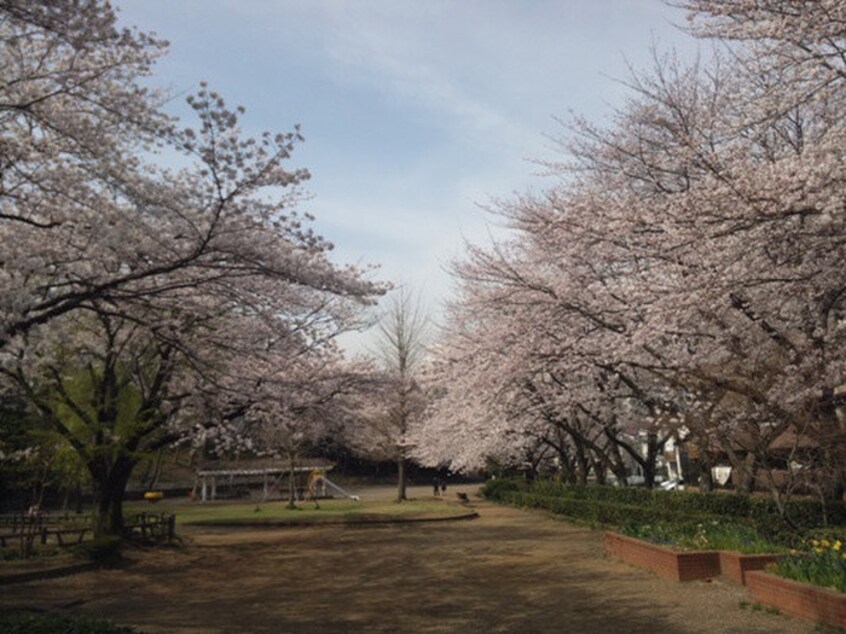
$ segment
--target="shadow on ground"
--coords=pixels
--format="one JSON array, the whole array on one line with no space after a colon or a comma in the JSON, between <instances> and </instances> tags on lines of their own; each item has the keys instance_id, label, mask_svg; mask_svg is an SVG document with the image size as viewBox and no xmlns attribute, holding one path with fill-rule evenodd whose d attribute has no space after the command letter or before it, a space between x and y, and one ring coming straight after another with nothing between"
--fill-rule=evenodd
<instances>
[{"instance_id":1,"label":"shadow on ground","mask_svg":"<svg viewBox=\"0 0 846 634\"><path fill-rule=\"evenodd\" d=\"M724 582L674 584L602 557L599 533L547 518L541 514L481 504L479 520L450 523L380 527L315 527L300 529L194 533L189 544L175 551L143 552L130 569L83 574L67 579L5 587L0 604L49 608L65 606L135 625L148 632L603 632L612 633L763 632L811 632L811 626L779 616L739 609L743 590Z\"/></svg>"}]
</instances>

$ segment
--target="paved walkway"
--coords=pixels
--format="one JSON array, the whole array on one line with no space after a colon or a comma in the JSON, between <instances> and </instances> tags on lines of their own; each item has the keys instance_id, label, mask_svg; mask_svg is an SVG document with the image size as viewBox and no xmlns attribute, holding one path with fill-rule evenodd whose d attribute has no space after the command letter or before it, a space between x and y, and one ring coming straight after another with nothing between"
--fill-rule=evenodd
<instances>
[{"instance_id":1,"label":"paved walkway","mask_svg":"<svg viewBox=\"0 0 846 634\"><path fill-rule=\"evenodd\" d=\"M545 514L477 503L480 519L424 525L356 528L328 527L283 530L194 533L184 548L138 552L133 566L123 570L80 574L73 577L4 587L0 593L0 605L73 609L106 616L149 632L292 632L315 633L379 632L542 632L779 634L811 633L814 626L799 620L740 607L746 592L725 580L676 584L603 557L600 532L574 527Z\"/></svg>"}]
</instances>

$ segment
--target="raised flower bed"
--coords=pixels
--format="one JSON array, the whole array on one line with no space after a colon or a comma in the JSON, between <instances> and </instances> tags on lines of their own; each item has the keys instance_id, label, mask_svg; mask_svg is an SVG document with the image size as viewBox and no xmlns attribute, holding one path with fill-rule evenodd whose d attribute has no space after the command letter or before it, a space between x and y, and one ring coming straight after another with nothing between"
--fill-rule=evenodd
<instances>
[{"instance_id":1,"label":"raised flower bed","mask_svg":"<svg viewBox=\"0 0 846 634\"><path fill-rule=\"evenodd\" d=\"M747 573L756 570L762 570L768 565L778 561L783 555L773 553L759 554L747 554L734 551L700 550L678 550L633 537L611 532L606 532L604 539L606 553L628 563L646 568L666 578L676 581L686 581L710 578L722 575L745 586Z\"/></svg>"},{"instance_id":2,"label":"raised flower bed","mask_svg":"<svg viewBox=\"0 0 846 634\"><path fill-rule=\"evenodd\" d=\"M748 572L762 570L767 566L779 560L783 555L770 553L764 554L747 554L734 551L719 551L719 561L721 574L744 586L747 585L746 578Z\"/></svg>"},{"instance_id":3,"label":"raised flower bed","mask_svg":"<svg viewBox=\"0 0 846 634\"><path fill-rule=\"evenodd\" d=\"M756 602L776 608L782 612L840 628L846 628L846 594L810 584L787 579L762 571L751 571L746 574L746 585L751 596Z\"/></svg>"},{"instance_id":4,"label":"raised flower bed","mask_svg":"<svg viewBox=\"0 0 846 634\"><path fill-rule=\"evenodd\" d=\"M606 532L604 536L604 545L606 553L628 563L647 568L663 577L680 582L711 578L720 575L720 559L718 551L678 551L643 540L612 532Z\"/></svg>"}]
</instances>

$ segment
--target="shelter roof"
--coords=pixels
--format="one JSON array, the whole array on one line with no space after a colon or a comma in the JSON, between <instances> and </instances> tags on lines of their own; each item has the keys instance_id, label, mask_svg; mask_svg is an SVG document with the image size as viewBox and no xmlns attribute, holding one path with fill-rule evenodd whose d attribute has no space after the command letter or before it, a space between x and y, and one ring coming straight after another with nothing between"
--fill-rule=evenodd
<instances>
[{"instance_id":1,"label":"shelter roof","mask_svg":"<svg viewBox=\"0 0 846 634\"><path fill-rule=\"evenodd\" d=\"M286 473L290 471L290 464L287 459L271 458L256 458L254 459L220 460L204 462L197 467L196 474L202 476L217 475L249 475ZM334 463L324 458L305 458L295 461L294 472L312 471L318 469L328 471L334 467Z\"/></svg>"}]
</instances>

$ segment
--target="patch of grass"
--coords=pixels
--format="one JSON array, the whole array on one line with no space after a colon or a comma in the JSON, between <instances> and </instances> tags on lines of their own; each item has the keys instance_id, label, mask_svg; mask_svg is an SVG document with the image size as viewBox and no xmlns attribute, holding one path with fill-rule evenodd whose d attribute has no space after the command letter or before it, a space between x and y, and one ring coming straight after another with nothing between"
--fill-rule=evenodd
<instances>
[{"instance_id":1,"label":"patch of grass","mask_svg":"<svg viewBox=\"0 0 846 634\"><path fill-rule=\"evenodd\" d=\"M44 558L55 557L60 554L61 550L57 546L51 545L42 545L36 542L33 546L33 550L31 554L31 558ZM11 561L17 561L22 559L19 544L16 539L13 546L8 546L4 548L0 548L0 562Z\"/></svg>"},{"instance_id":2,"label":"patch of grass","mask_svg":"<svg viewBox=\"0 0 846 634\"><path fill-rule=\"evenodd\" d=\"M132 634L136 632L134 628L117 625L107 620L77 615L35 612L24 610L12 610L10 611L0 611L0 630L6 634L53 634L58 633L81 634Z\"/></svg>"},{"instance_id":3,"label":"patch of grass","mask_svg":"<svg viewBox=\"0 0 846 634\"><path fill-rule=\"evenodd\" d=\"M297 509L286 508L287 501L268 502L258 507L254 502L244 503L221 502L172 505L160 501L156 506L156 511L172 512L176 515L178 525L253 524L275 524L325 522L346 522L403 519L430 519L459 516L467 513L467 509L457 505L431 500L411 500L398 504L394 502L384 501L321 500L319 509L304 501ZM128 512L139 512L150 507L143 505L127 504Z\"/></svg>"}]
</instances>

